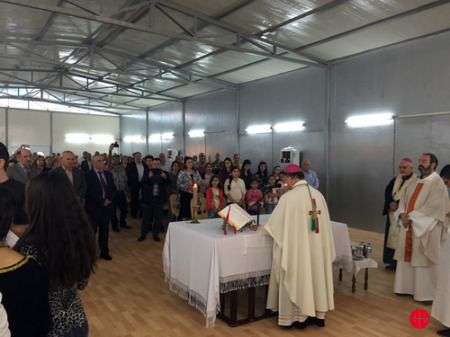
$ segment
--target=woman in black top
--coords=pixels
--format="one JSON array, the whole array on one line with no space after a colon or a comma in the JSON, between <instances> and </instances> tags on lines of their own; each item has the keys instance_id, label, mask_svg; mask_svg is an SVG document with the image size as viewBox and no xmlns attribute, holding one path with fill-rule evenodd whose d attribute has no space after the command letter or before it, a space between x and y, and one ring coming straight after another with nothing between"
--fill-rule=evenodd
<instances>
[{"instance_id":1,"label":"woman in black top","mask_svg":"<svg viewBox=\"0 0 450 337\"><path fill-rule=\"evenodd\" d=\"M29 256L24 256L6 246L4 239L6 237L14 216L15 201L14 197L10 191L0 185L0 291L3 296L2 303L8 315L9 328L12 337L45 337L50 329L51 318L49 305L48 292L48 274L46 270L37 263L34 259Z\"/></svg>"},{"instance_id":2,"label":"woman in black top","mask_svg":"<svg viewBox=\"0 0 450 337\"><path fill-rule=\"evenodd\" d=\"M240 177L244 182L246 187L246 190L249 190L251 188L250 184L253 179L253 175L250 170L251 168L251 164L250 160L247 159L243 161Z\"/></svg>"},{"instance_id":3,"label":"woman in black top","mask_svg":"<svg viewBox=\"0 0 450 337\"><path fill-rule=\"evenodd\" d=\"M88 279L95 266L96 249L93 232L86 215L66 174L56 171L45 172L34 178L28 184L26 190L26 209L29 216L30 226L26 233L20 238L15 248L23 254L34 256L40 264L48 269L49 277L49 297L52 320L51 330L47 337L79 336L83 337L88 336L88 327L87 320L78 291L87 287Z\"/></svg>"},{"instance_id":4,"label":"woman in black top","mask_svg":"<svg viewBox=\"0 0 450 337\"><path fill-rule=\"evenodd\" d=\"M267 184L268 180L268 175L267 164L263 161L261 161L258 166L258 168L254 176L254 177L258 182L258 187L259 189L263 189Z\"/></svg>"}]
</instances>

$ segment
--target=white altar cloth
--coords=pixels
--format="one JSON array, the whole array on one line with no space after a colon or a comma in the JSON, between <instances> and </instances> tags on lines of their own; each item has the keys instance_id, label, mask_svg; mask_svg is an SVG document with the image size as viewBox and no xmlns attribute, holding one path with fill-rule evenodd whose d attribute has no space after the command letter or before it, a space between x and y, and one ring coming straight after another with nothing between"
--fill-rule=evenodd
<instances>
[{"instance_id":1,"label":"white altar cloth","mask_svg":"<svg viewBox=\"0 0 450 337\"><path fill-rule=\"evenodd\" d=\"M163 263L166 281L170 283L170 289L178 294L203 313L206 318L206 327L213 327L217 314L220 310L220 293L256 286L267 285L269 281L272 259L272 249L273 241L271 237L245 228L242 232L238 231L236 235L229 228L226 236L221 229L223 219L205 219L199 225L186 222L171 222L167 230L163 254ZM333 263L334 267L352 271L353 264L347 226L341 223L332 222L333 236L335 241L336 259ZM270 215L262 215L259 222L264 224Z\"/></svg>"}]
</instances>

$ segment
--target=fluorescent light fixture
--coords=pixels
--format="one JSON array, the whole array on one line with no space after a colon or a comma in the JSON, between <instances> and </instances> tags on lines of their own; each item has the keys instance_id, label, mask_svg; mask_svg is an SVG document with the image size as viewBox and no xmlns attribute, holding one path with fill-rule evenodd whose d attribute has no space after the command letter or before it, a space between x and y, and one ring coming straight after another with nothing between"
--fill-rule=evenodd
<instances>
[{"instance_id":1,"label":"fluorescent light fixture","mask_svg":"<svg viewBox=\"0 0 450 337\"><path fill-rule=\"evenodd\" d=\"M144 143L146 139L139 135L135 135L133 136L127 136L123 138L124 141L130 143Z\"/></svg>"},{"instance_id":2,"label":"fluorescent light fixture","mask_svg":"<svg viewBox=\"0 0 450 337\"><path fill-rule=\"evenodd\" d=\"M366 127L386 125L393 123L393 113L379 113L377 114L373 114L354 116L349 118L344 121L350 127Z\"/></svg>"},{"instance_id":3,"label":"fluorescent light fixture","mask_svg":"<svg viewBox=\"0 0 450 337\"><path fill-rule=\"evenodd\" d=\"M295 122L278 123L275 125L274 125L273 129L277 132L288 132L299 131L304 129L304 122L302 121L293 121Z\"/></svg>"},{"instance_id":4,"label":"fluorescent light fixture","mask_svg":"<svg viewBox=\"0 0 450 337\"><path fill-rule=\"evenodd\" d=\"M161 140L161 134L153 134L149 136L149 142L160 142Z\"/></svg>"},{"instance_id":5,"label":"fluorescent light fixture","mask_svg":"<svg viewBox=\"0 0 450 337\"><path fill-rule=\"evenodd\" d=\"M245 130L248 134L268 133L272 132L271 131L271 126L268 124L264 124L266 125L256 125L247 127Z\"/></svg>"},{"instance_id":6,"label":"fluorescent light fixture","mask_svg":"<svg viewBox=\"0 0 450 337\"><path fill-rule=\"evenodd\" d=\"M96 134L91 136L91 141L96 144L109 144L114 143L115 140L113 136L109 135Z\"/></svg>"},{"instance_id":7,"label":"fluorescent light fixture","mask_svg":"<svg viewBox=\"0 0 450 337\"><path fill-rule=\"evenodd\" d=\"M192 130L188 132L188 135L193 138L196 137L203 137L204 135L204 130L202 129L203 130L197 129L199 130Z\"/></svg>"},{"instance_id":8,"label":"fluorescent light fixture","mask_svg":"<svg viewBox=\"0 0 450 337\"><path fill-rule=\"evenodd\" d=\"M161 139L164 140L169 140L173 138L174 138L174 133L172 132L165 132L167 133L162 133L161 135Z\"/></svg>"},{"instance_id":9,"label":"fluorescent light fixture","mask_svg":"<svg viewBox=\"0 0 450 337\"><path fill-rule=\"evenodd\" d=\"M70 134L66 134L65 137L65 141L69 143L88 143L90 139L89 135L87 134L76 133L72 133Z\"/></svg>"}]
</instances>

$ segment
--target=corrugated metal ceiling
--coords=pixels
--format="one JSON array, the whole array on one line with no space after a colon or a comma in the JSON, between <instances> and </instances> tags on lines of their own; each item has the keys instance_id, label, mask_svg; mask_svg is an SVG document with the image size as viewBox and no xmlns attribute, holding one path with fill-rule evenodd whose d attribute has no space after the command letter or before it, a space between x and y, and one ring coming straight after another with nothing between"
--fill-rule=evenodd
<instances>
[{"instance_id":1,"label":"corrugated metal ceiling","mask_svg":"<svg viewBox=\"0 0 450 337\"><path fill-rule=\"evenodd\" d=\"M378 48L449 30L450 1L409 0L174 0L0 0L0 98L30 99L53 102L118 114L140 111L167 101L175 101L223 88L236 88L241 84L305 67L327 67L333 62Z\"/></svg>"}]
</instances>

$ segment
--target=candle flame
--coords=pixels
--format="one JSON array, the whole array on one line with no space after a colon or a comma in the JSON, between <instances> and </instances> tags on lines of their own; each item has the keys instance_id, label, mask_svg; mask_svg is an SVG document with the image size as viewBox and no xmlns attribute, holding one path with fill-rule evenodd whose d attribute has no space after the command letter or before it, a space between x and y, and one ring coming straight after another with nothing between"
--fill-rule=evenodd
<instances>
[{"instance_id":1,"label":"candle flame","mask_svg":"<svg viewBox=\"0 0 450 337\"><path fill-rule=\"evenodd\" d=\"M198 187L197 183L194 183L193 187L196 188Z\"/></svg>"}]
</instances>

